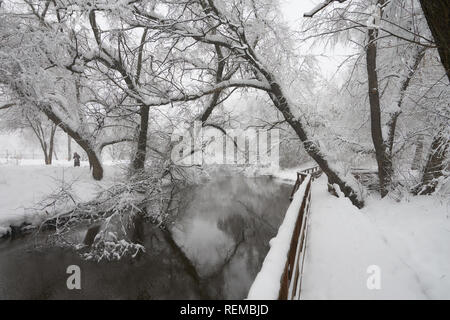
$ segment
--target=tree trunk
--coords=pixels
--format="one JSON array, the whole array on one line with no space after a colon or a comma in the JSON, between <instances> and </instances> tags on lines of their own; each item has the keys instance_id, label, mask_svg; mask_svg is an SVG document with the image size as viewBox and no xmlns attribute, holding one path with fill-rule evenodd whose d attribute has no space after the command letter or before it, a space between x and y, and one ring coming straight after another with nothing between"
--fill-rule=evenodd
<instances>
[{"instance_id":1,"label":"tree trunk","mask_svg":"<svg viewBox=\"0 0 450 320\"><path fill-rule=\"evenodd\" d=\"M44 146L42 148L44 155L44 157L45 165L49 165L50 163L47 151L47 145L44 141Z\"/></svg>"},{"instance_id":2,"label":"tree trunk","mask_svg":"<svg viewBox=\"0 0 450 320\"><path fill-rule=\"evenodd\" d=\"M285 100L271 94L271 98L277 108L283 115L286 120L294 130L302 142L306 151L315 161L320 167L323 172L327 175L329 185L337 184L346 197L348 197L356 207L361 208L364 206L363 200L359 198L355 191L343 180L338 175L330 166L328 162L322 154L320 150L312 141L308 139L307 135L301 123L292 114L289 109L283 106L287 104Z\"/></svg>"},{"instance_id":3,"label":"tree trunk","mask_svg":"<svg viewBox=\"0 0 450 320\"><path fill-rule=\"evenodd\" d=\"M411 168L413 170L419 170L421 166L423 150L423 135L419 135L417 139L415 153L413 161Z\"/></svg>"},{"instance_id":4,"label":"tree trunk","mask_svg":"<svg viewBox=\"0 0 450 320\"><path fill-rule=\"evenodd\" d=\"M421 6L434 39L437 46L440 57L448 78L450 82L450 30L449 26L450 18L450 6L448 0L420 0Z\"/></svg>"},{"instance_id":5,"label":"tree trunk","mask_svg":"<svg viewBox=\"0 0 450 320\"><path fill-rule=\"evenodd\" d=\"M387 142L387 149L386 151L392 160L396 130L398 119L401 113L402 112L398 111L393 114L391 114L391 117L387 124L388 129L389 129L388 133Z\"/></svg>"},{"instance_id":6,"label":"tree trunk","mask_svg":"<svg viewBox=\"0 0 450 320\"><path fill-rule=\"evenodd\" d=\"M222 90L218 90L213 93L213 94L206 109L203 113L200 118L203 126L206 122L218 104L220 96L221 96ZM215 44L215 48L217 56L216 83L220 83L223 79L223 73L226 65L224 57L222 51L221 47Z\"/></svg>"},{"instance_id":7,"label":"tree trunk","mask_svg":"<svg viewBox=\"0 0 450 320\"><path fill-rule=\"evenodd\" d=\"M103 168L99 158L98 158L96 153L90 150L89 152L85 150L87 152L91 170L92 170L92 173L95 180L101 180L103 177Z\"/></svg>"},{"instance_id":8,"label":"tree trunk","mask_svg":"<svg viewBox=\"0 0 450 320\"><path fill-rule=\"evenodd\" d=\"M353 205L359 208L364 207L364 201L359 196L356 189L355 190L341 178L335 170L331 168L328 162L318 146L314 142L310 140L305 129L304 128L301 120L294 116L292 112L291 107L280 85L276 79L276 77L263 67L263 64L259 62L251 47L248 47L248 53L250 58L249 60L252 64L264 77L270 85L271 89L268 93L274 105L281 113L286 121L292 128L302 142L305 149L311 158L313 158L327 176L329 184L337 184L345 196L349 198Z\"/></svg>"},{"instance_id":9,"label":"tree trunk","mask_svg":"<svg viewBox=\"0 0 450 320\"><path fill-rule=\"evenodd\" d=\"M301 121L295 117L290 109L290 106L283 93L281 88L270 73L264 71L264 75L271 85L271 91L269 95L275 106L283 115L288 124L292 127L303 144L305 149L311 158L313 158L327 176L329 184L337 184L346 197L348 197L356 207L361 208L364 206L363 200L359 198L357 193L342 179L338 175L330 166L328 162L323 155L320 149L309 139Z\"/></svg>"},{"instance_id":10,"label":"tree trunk","mask_svg":"<svg viewBox=\"0 0 450 320\"><path fill-rule=\"evenodd\" d=\"M44 140L42 140L46 138L45 137L43 138L40 136L38 136L38 138L40 142L41 148L43 152L44 156L44 159L45 165L49 165L51 164L51 160L49 158L47 142Z\"/></svg>"},{"instance_id":11,"label":"tree trunk","mask_svg":"<svg viewBox=\"0 0 450 320\"><path fill-rule=\"evenodd\" d=\"M54 146L54 138L56 130L57 125L53 125L51 129L50 137L49 142L48 159L48 165L51 165L53 160Z\"/></svg>"},{"instance_id":12,"label":"tree trunk","mask_svg":"<svg viewBox=\"0 0 450 320\"><path fill-rule=\"evenodd\" d=\"M73 139L77 142L80 147L87 153L89 161L92 165L92 172L94 180L102 180L103 176L103 168L99 157L99 153L88 138L83 137L80 133L76 131L72 128L64 123L51 109L51 107L47 106L40 106L40 108L55 125L57 125Z\"/></svg>"},{"instance_id":13,"label":"tree trunk","mask_svg":"<svg viewBox=\"0 0 450 320\"><path fill-rule=\"evenodd\" d=\"M392 163L391 158L388 154L388 149L383 139L381 121L381 114L379 90L376 59L377 57L377 46L376 42L378 34L377 30L374 28L368 30L369 42L367 46L366 60L366 64L368 76L368 87L370 107L371 133L376 155L381 197L385 197L388 193L391 182L392 172Z\"/></svg>"},{"instance_id":14,"label":"tree trunk","mask_svg":"<svg viewBox=\"0 0 450 320\"><path fill-rule=\"evenodd\" d=\"M71 140L72 140L69 134L67 135L68 141L68 145L67 143L68 149L68 156L67 158L69 162L72 160L72 155Z\"/></svg>"},{"instance_id":15,"label":"tree trunk","mask_svg":"<svg viewBox=\"0 0 450 320\"><path fill-rule=\"evenodd\" d=\"M400 85L399 97L397 102L397 106L398 110L390 115L390 118L387 124L388 129L389 128L387 140L386 142L388 150L387 151L390 158L392 158L393 149L394 145L396 129L397 122L400 115L403 102L407 90L411 81L419 67L420 63L424 56L425 52L425 48L416 48L417 52L415 54L414 60L411 66L407 65L408 71L407 75Z\"/></svg>"},{"instance_id":16,"label":"tree trunk","mask_svg":"<svg viewBox=\"0 0 450 320\"><path fill-rule=\"evenodd\" d=\"M142 105L140 109L140 115L141 121L136 153L135 158L133 162L133 169L136 171L143 170L145 165L147 145L148 126L149 114L149 106Z\"/></svg>"},{"instance_id":17,"label":"tree trunk","mask_svg":"<svg viewBox=\"0 0 450 320\"><path fill-rule=\"evenodd\" d=\"M449 146L450 142L446 136L445 137L444 131L440 131L434 138L432 142L431 147L426 165L424 169L421 185L420 183L419 187L414 192L421 195L430 194L434 192L438 183L437 179L443 176L443 173L447 164L446 161L446 156Z\"/></svg>"},{"instance_id":18,"label":"tree trunk","mask_svg":"<svg viewBox=\"0 0 450 320\"><path fill-rule=\"evenodd\" d=\"M51 165L53 160L53 151L52 147L49 147L49 151L47 157L47 161L48 159L47 165Z\"/></svg>"}]
</instances>

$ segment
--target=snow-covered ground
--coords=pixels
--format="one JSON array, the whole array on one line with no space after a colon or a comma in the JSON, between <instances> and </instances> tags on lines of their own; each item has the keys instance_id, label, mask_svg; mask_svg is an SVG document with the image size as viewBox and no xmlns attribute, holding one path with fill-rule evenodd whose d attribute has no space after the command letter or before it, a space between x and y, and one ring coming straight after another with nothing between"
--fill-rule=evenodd
<instances>
[{"instance_id":1,"label":"snow-covered ground","mask_svg":"<svg viewBox=\"0 0 450 320\"><path fill-rule=\"evenodd\" d=\"M82 162L80 168L74 168L72 162L62 161L56 161L52 166L46 166L42 164L42 160L19 160L19 162L10 162L12 160L0 159L0 236L6 232L10 225L18 225L25 221L30 222L36 222L40 217L35 215L36 212L32 208L47 195L57 190L61 186L62 181L72 185L72 190L78 201L86 201L92 199L100 188L110 186L118 178L117 175L120 171L120 166L114 166L110 164L104 166L105 173L105 177L101 182L97 182L92 179L89 169L88 163Z\"/></svg>"},{"instance_id":2,"label":"snow-covered ground","mask_svg":"<svg viewBox=\"0 0 450 320\"><path fill-rule=\"evenodd\" d=\"M306 259L302 288L302 299L450 299L450 213L449 200L441 196L426 196L412 197L406 201L398 203L391 199L368 198L365 209L358 210L345 198L335 198L326 192L325 178L321 177L312 186L312 202ZM381 287L373 286L375 277L379 277ZM368 280L372 285L370 291L367 285Z\"/></svg>"},{"instance_id":3,"label":"snow-covered ground","mask_svg":"<svg viewBox=\"0 0 450 320\"><path fill-rule=\"evenodd\" d=\"M326 190L326 179L323 175L312 184L312 202L306 256L302 286L302 299L450 299L450 201L442 196L427 196L413 197L398 203L390 198L382 200L374 197L366 200L366 207L361 210L354 208L348 199L332 197ZM11 224L16 225L24 221L34 222L42 217L33 215L33 207L47 195L58 189L62 181L73 182L72 191L81 202L92 199L100 188L111 185L120 178L121 165L105 164L105 179L99 183L92 179L87 162L82 164L81 168L73 168L71 163L64 161L58 161L50 167L32 160L24 160L17 164L0 160L0 236ZM300 168L285 170L276 170L270 174L279 179L294 181ZM369 290L367 280L373 276L373 270L379 270L380 289Z\"/></svg>"}]
</instances>

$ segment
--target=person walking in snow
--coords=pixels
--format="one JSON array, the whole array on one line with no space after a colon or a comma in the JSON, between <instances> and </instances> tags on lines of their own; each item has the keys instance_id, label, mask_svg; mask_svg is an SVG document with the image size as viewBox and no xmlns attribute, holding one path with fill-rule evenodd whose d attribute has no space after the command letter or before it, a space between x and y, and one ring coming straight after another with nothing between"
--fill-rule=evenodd
<instances>
[{"instance_id":1,"label":"person walking in snow","mask_svg":"<svg viewBox=\"0 0 450 320\"><path fill-rule=\"evenodd\" d=\"M76 151L73 156L74 162L74 167L80 167L80 156Z\"/></svg>"}]
</instances>

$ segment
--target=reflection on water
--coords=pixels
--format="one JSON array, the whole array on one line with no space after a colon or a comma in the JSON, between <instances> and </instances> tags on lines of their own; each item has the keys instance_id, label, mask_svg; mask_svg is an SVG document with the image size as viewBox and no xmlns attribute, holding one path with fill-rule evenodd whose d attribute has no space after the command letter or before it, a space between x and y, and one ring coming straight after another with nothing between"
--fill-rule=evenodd
<instances>
[{"instance_id":1,"label":"reflection on water","mask_svg":"<svg viewBox=\"0 0 450 320\"><path fill-rule=\"evenodd\" d=\"M36 249L31 243L32 239L0 242L0 299L170 299L241 299L246 297L249 288L260 267L269 248L267 243L275 235L289 203L290 186L265 178L223 177L186 191L181 204L181 210L170 232L173 237L149 224L145 224L143 237L146 252L136 261L104 262L98 263L83 261L72 251L59 248ZM80 265L82 274L82 291L69 291L66 287L66 267L73 264Z\"/></svg>"}]
</instances>

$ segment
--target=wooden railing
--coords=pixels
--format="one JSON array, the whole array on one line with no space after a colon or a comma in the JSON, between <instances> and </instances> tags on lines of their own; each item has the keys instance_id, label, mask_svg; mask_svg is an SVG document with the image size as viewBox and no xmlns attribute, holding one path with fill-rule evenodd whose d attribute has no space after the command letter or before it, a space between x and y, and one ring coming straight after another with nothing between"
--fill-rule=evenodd
<instances>
[{"instance_id":1,"label":"wooden railing","mask_svg":"<svg viewBox=\"0 0 450 320\"><path fill-rule=\"evenodd\" d=\"M297 178L290 196L290 200L292 201L294 195L297 191L299 187L305 179L309 173L310 175L311 173L312 180L313 180L319 176L320 176L322 172L319 166L315 166L315 167L308 168L299 172L297 172Z\"/></svg>"},{"instance_id":2,"label":"wooden railing","mask_svg":"<svg viewBox=\"0 0 450 320\"><path fill-rule=\"evenodd\" d=\"M297 173L297 179L290 197L291 201L292 201L294 195L297 191L300 185L304 182L308 175L311 175L305 190L291 242L284 271L281 279L281 283L278 300L292 300L300 298L300 293L303 269L305 255L306 241L308 218L310 210L311 196L311 182L322 173L320 167L316 167L312 167Z\"/></svg>"},{"instance_id":3,"label":"wooden railing","mask_svg":"<svg viewBox=\"0 0 450 320\"><path fill-rule=\"evenodd\" d=\"M298 299L300 291L305 249L306 245L306 233L308 216L310 208L311 194L311 183L311 178L308 182L297 219L293 236L291 240L290 247L281 281L278 300L289 300Z\"/></svg>"},{"instance_id":4,"label":"wooden railing","mask_svg":"<svg viewBox=\"0 0 450 320\"><path fill-rule=\"evenodd\" d=\"M276 237L271 240L271 247L263 263L263 265L249 291L248 299L264 299L294 300L300 298L300 294L308 228L308 219L311 201L311 189L313 178L317 177L322 173L319 167L313 167L297 173L297 179L291 197L292 202L287 211L284 219L279 229Z\"/></svg>"}]
</instances>

